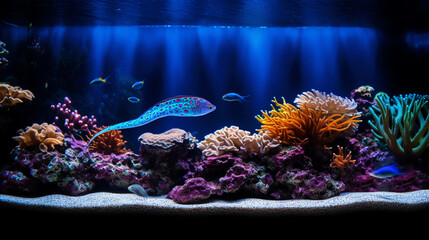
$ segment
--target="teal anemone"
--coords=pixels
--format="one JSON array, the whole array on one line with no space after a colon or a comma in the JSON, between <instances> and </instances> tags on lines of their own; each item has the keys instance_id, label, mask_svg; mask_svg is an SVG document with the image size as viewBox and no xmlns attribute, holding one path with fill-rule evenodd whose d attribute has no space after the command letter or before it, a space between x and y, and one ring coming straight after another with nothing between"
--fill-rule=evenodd
<instances>
[{"instance_id":1,"label":"teal anemone","mask_svg":"<svg viewBox=\"0 0 429 240\"><path fill-rule=\"evenodd\" d=\"M428 96L423 96L416 94L409 94L405 96L393 96L392 101L386 93L378 93L375 98L377 105L370 108L370 112L373 117L373 122L369 121L369 123L373 129L372 131L375 137L380 140L384 140L391 151L397 156L408 159L413 159L419 157L429 146L429 113Z\"/></svg>"}]
</instances>

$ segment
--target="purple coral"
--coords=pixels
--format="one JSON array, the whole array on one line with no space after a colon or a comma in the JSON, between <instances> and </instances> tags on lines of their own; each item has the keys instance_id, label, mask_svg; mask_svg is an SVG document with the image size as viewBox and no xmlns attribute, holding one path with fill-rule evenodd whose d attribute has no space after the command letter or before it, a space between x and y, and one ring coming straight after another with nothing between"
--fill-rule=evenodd
<instances>
[{"instance_id":1,"label":"purple coral","mask_svg":"<svg viewBox=\"0 0 429 240\"><path fill-rule=\"evenodd\" d=\"M209 198L212 194L221 195L224 193L243 193L252 196L262 196L268 193L271 185L274 181L270 174L265 172L265 167L258 165L253 162L244 162L241 158L233 156L229 154L225 154L217 157L209 157L205 160L194 163L195 167L195 172L187 175L194 176L186 180L184 185L175 187L168 195L170 198L179 203L194 203Z\"/></svg>"},{"instance_id":2,"label":"purple coral","mask_svg":"<svg viewBox=\"0 0 429 240\"><path fill-rule=\"evenodd\" d=\"M97 121L93 115L90 117L79 114L77 110L71 110L71 101L68 97L64 97L64 104L58 103L55 105L51 105L51 109L56 113L54 124L60 127L64 127L65 132L72 132L73 130L90 132L90 128L91 129L96 127L96 121Z\"/></svg>"}]
</instances>

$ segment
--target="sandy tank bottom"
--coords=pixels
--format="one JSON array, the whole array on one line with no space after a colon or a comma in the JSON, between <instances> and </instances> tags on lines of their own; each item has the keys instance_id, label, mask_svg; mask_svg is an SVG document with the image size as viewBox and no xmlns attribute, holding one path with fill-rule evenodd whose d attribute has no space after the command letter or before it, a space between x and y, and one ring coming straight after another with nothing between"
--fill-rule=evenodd
<instances>
[{"instance_id":1,"label":"sandy tank bottom","mask_svg":"<svg viewBox=\"0 0 429 240\"><path fill-rule=\"evenodd\" d=\"M178 204L164 196L150 197L141 197L134 194L99 192L76 197L56 194L33 198L27 198L8 195L0 195L0 208L5 209L20 209L20 211L32 210L59 213L106 213L121 214L134 213L168 215L227 215L272 216L303 215L319 215L344 213L360 211L392 211L396 212L419 211L429 211L429 189L404 193L384 192L351 192L343 193L338 196L323 200L271 200L252 198L233 200L214 200L197 204Z\"/></svg>"}]
</instances>

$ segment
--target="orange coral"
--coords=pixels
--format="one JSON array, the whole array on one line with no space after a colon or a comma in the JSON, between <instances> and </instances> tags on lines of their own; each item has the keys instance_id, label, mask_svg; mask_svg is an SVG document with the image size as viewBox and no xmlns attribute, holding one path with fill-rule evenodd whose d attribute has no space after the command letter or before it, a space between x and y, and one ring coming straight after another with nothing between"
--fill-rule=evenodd
<instances>
[{"instance_id":1,"label":"orange coral","mask_svg":"<svg viewBox=\"0 0 429 240\"><path fill-rule=\"evenodd\" d=\"M333 114L329 116L323 115L323 110L321 109L316 110L307 108L305 104L299 109L290 104L287 104L283 97L283 104L278 103L275 97L273 101L279 109L277 110L272 106L273 109L269 113L262 111L263 116L256 116L256 119L263 124L261 129L256 131L267 131L269 135L275 139L282 141L282 143L289 145L296 145L313 144L322 145L332 141L342 132L352 127L356 127L356 123L361 121L357 119L361 115L353 115L352 117L348 117L344 114Z\"/></svg>"},{"instance_id":2,"label":"orange coral","mask_svg":"<svg viewBox=\"0 0 429 240\"><path fill-rule=\"evenodd\" d=\"M34 94L31 91L27 90L23 90L21 87L17 86L12 86L8 84L0 84L0 106L8 108L16 104L21 103L25 100L30 101L34 98Z\"/></svg>"},{"instance_id":3,"label":"orange coral","mask_svg":"<svg viewBox=\"0 0 429 240\"><path fill-rule=\"evenodd\" d=\"M25 131L21 128L18 132L19 136L12 137L19 143L19 148L25 148L34 146L38 146L41 151L45 152L49 150L53 150L55 148L54 145L62 145L63 143L64 136L58 128L53 125L46 123L39 124L35 123L31 127L27 127Z\"/></svg>"},{"instance_id":4,"label":"orange coral","mask_svg":"<svg viewBox=\"0 0 429 240\"><path fill-rule=\"evenodd\" d=\"M342 176L344 176L344 169L352 164L354 164L356 160L352 160L351 157L351 150L345 157L343 147L341 147L338 145L337 147L339 151L339 154L337 154L333 153L333 156L332 161L330 165L331 168L338 168L340 171Z\"/></svg>"},{"instance_id":5,"label":"orange coral","mask_svg":"<svg viewBox=\"0 0 429 240\"><path fill-rule=\"evenodd\" d=\"M125 144L127 141L122 140L123 136L120 130L112 130L101 135L93 140L89 149L96 152L101 153L105 155L109 155L112 153L117 154L121 154L132 151L130 150L125 148ZM88 136L87 137L89 141L95 134L104 129L108 127L104 126L101 126L103 127L95 127L95 130L90 130L93 132Z\"/></svg>"}]
</instances>

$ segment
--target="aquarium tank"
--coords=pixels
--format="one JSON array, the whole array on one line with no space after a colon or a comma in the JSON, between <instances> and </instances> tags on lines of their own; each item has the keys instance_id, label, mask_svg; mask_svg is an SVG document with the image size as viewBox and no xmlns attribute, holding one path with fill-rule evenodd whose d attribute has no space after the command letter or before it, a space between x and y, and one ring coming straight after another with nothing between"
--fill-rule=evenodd
<instances>
[{"instance_id":1,"label":"aquarium tank","mask_svg":"<svg viewBox=\"0 0 429 240\"><path fill-rule=\"evenodd\" d=\"M419 204L429 203L429 115L429 1L309 0L203 0L101 0L87 1L19 0L0 3L0 199L8 203L24 199L40 200L50 196L83 198L103 193L126 198L133 203L155 201L177 206L210 203L222 200L256 199L274 204L303 199L322 202L356 193L369 194L420 193Z\"/></svg>"}]
</instances>

